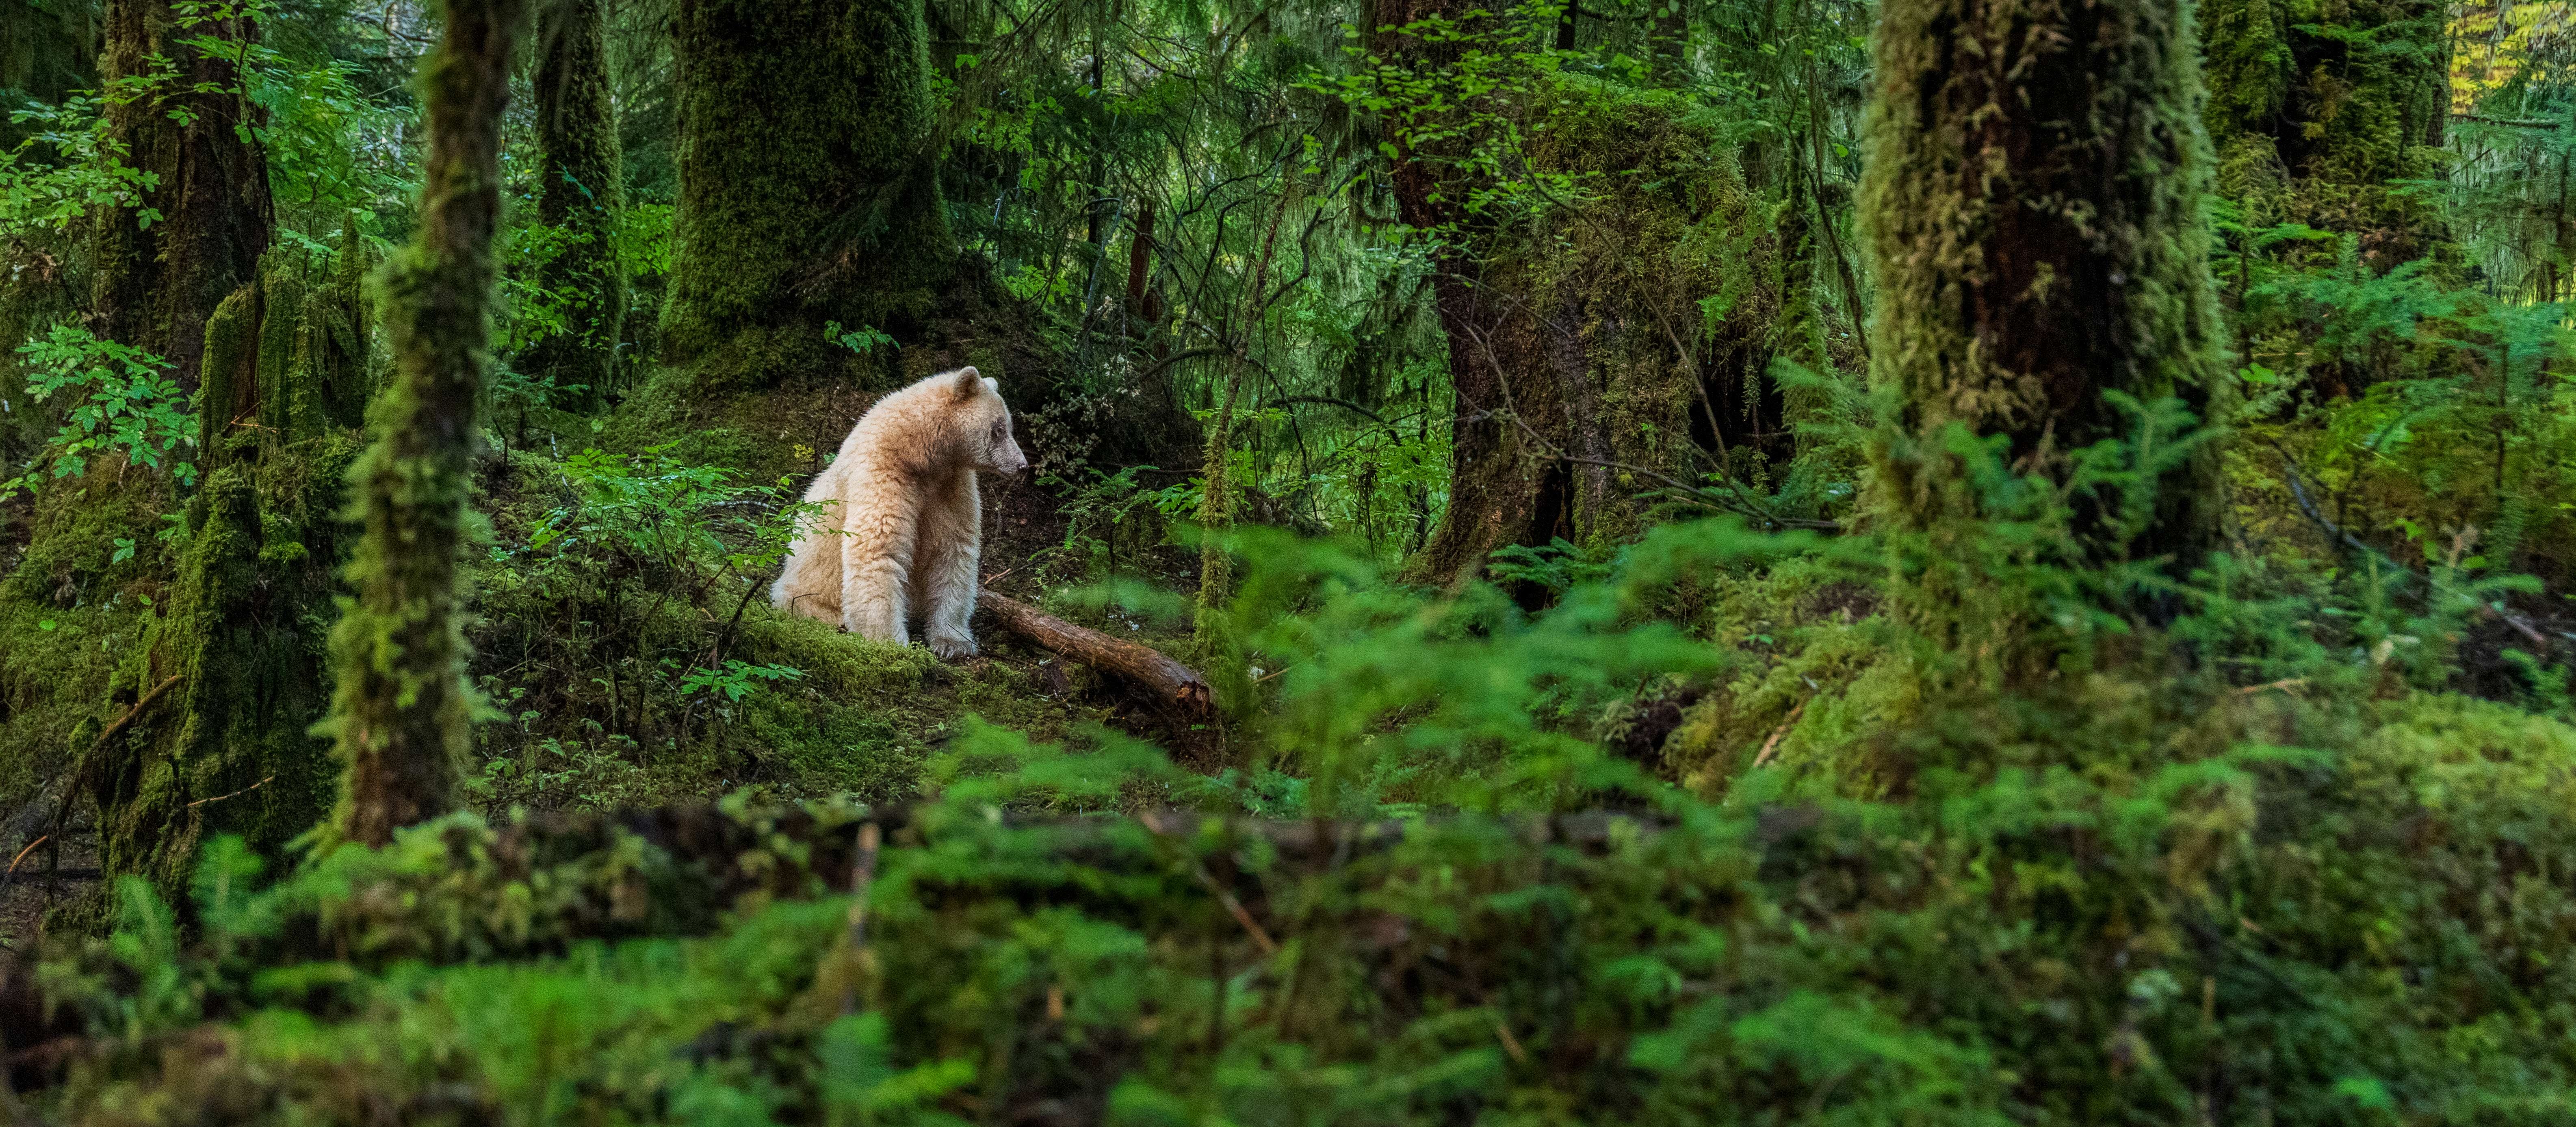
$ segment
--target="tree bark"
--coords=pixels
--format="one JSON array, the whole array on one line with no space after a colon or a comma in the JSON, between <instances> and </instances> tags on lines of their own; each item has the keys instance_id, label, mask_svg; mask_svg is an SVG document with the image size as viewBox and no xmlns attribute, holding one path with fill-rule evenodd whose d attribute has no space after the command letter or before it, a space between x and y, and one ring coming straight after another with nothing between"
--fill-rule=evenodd
<instances>
[{"instance_id":1,"label":"tree bark","mask_svg":"<svg viewBox=\"0 0 2576 1127\"><path fill-rule=\"evenodd\" d=\"M264 115L242 91L243 77L225 54L255 41L256 25L244 14L183 19L168 0L108 0L101 70L112 92L135 95L109 110L111 137L128 148L128 162L159 177L134 208L105 215L95 233L94 314L102 335L158 353L174 364L173 378L187 392L198 386L206 323L219 303L252 278L272 239L274 220L264 153L245 135ZM139 85L157 54L175 60L177 81L143 90ZM200 36L221 43L221 50L199 50L182 44ZM159 212L158 220L145 227L145 210Z\"/></svg>"},{"instance_id":2,"label":"tree bark","mask_svg":"<svg viewBox=\"0 0 2576 1127\"><path fill-rule=\"evenodd\" d=\"M563 406L594 409L615 386L620 369L617 356L628 299L624 272L618 263L614 239L624 205L622 159L606 60L603 0L553 0L541 9L536 35L538 62L534 79L540 152L539 219L569 236L561 252L540 270L537 282L547 291L574 295L565 332L538 342L519 365L532 377L552 377L558 387L583 389L559 398Z\"/></svg>"},{"instance_id":3,"label":"tree bark","mask_svg":"<svg viewBox=\"0 0 2576 1127\"><path fill-rule=\"evenodd\" d=\"M463 678L462 601L458 562L466 539L470 463L479 431L477 415L488 364L489 317L495 273L492 239L500 214L499 142L511 62L526 13L526 0L446 0L443 37L420 78L429 126L419 225L414 241L383 271L385 314L396 377L373 412L379 435L351 476L365 530L348 576L357 593L332 637L338 680L331 727L347 771L335 824L338 838L374 846L390 841L393 830L449 810L469 732L471 694Z\"/></svg>"},{"instance_id":4,"label":"tree bark","mask_svg":"<svg viewBox=\"0 0 2576 1127\"><path fill-rule=\"evenodd\" d=\"M694 367L695 385L762 386L787 374L846 365L849 354L823 339L826 320L903 334L927 318L952 271L954 251L932 151L930 75L922 0L681 0L676 20L675 93L680 132L677 255L662 324L665 361Z\"/></svg>"},{"instance_id":5,"label":"tree bark","mask_svg":"<svg viewBox=\"0 0 2576 1127\"><path fill-rule=\"evenodd\" d=\"M2449 110L2450 45L2442 7L2417 0L2357 0L2310 12L2284 0L2211 0L2199 12L2210 87L2206 122L2218 160L2220 190L2248 206L2250 223L2300 222L2360 236L2365 260L2381 271L2423 256L2445 235L2435 207L2411 193L2389 191L2390 181L2441 176L2440 145Z\"/></svg>"},{"instance_id":6,"label":"tree bark","mask_svg":"<svg viewBox=\"0 0 2576 1127\"><path fill-rule=\"evenodd\" d=\"M2063 475L2068 451L2131 433L2134 423L2105 396L2115 390L2149 401L2175 396L2205 421L2218 414L2229 394L2202 205L2210 177L2195 43L2185 0L2086 5L2063 0L1890 0L1880 11L1862 207L1880 295L1872 327L1872 379L1902 397L1896 434L1875 449L1875 514L1896 529L1938 533L1984 515L1963 463L1942 446L1946 427L2005 437L2015 466ZM2091 558L2161 557L2171 574L2183 576L2218 542L2223 499L2214 448L2207 447L2154 482L2154 512L2135 543L2120 545L2109 532L2117 514L2080 497L2073 524Z\"/></svg>"},{"instance_id":7,"label":"tree bark","mask_svg":"<svg viewBox=\"0 0 2576 1127\"><path fill-rule=\"evenodd\" d=\"M1475 576L1493 549L1515 543L1547 543L1538 525L1556 532L1562 504L1541 504L1541 485L1554 466L1550 458L1525 446L1515 424L1549 426L1542 402L1514 396L1504 369L1546 371L1540 357L1523 355L1530 342L1524 296L1487 285L1488 258L1477 244L1492 237L1464 207L1473 185L1458 165L1467 139L1454 133L1421 143L1390 130L1386 142L1395 149L1392 179L1401 222L1417 230L1444 234L1432 251L1434 305L1446 339L1452 390L1451 443L1452 475L1448 508L1413 567L1425 578L1444 583ZM1407 33L1404 29L1427 19L1464 20L1473 5L1462 0L1376 0L1370 20L1370 53L1420 75L1455 67L1463 51L1458 40Z\"/></svg>"},{"instance_id":8,"label":"tree bark","mask_svg":"<svg viewBox=\"0 0 2576 1127\"><path fill-rule=\"evenodd\" d=\"M1494 549L1564 540L1589 548L1607 544L1640 528L1644 509L1633 497L1667 479L1695 478L1701 456L1689 446L1705 372L1702 299L1722 291L1727 275L1762 265L1705 253L1745 210L1743 184L1710 155L1720 143L1689 121L1682 99L1657 93L1621 103L1587 86L1540 77L1527 85L1533 104L1479 107L1447 128L1419 130L1412 138L1390 125L1395 195L1404 224L1440 236L1433 248L1433 300L1445 335L1452 390L1450 504L1410 571L1423 580L1446 583L1476 576ZM1597 200L1555 201L1530 220L1506 228L1465 206L1482 184L1463 161L1486 112L1520 113L1550 125L1531 132L1526 154L1539 173L1577 175L1605 189ZM1462 0L1379 0L1369 53L1416 77L1454 84L1464 39L1405 33L1405 26L1437 17L1478 32L1489 25ZM1727 332L1758 344L1770 334L1731 319ZM1547 597L1543 588L1516 592L1527 605Z\"/></svg>"}]
</instances>

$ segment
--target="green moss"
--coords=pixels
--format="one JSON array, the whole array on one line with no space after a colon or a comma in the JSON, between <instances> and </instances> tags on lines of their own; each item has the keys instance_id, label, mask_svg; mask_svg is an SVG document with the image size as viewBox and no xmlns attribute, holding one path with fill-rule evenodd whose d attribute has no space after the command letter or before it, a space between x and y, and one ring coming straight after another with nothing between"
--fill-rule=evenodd
<instances>
[{"instance_id":1,"label":"green moss","mask_svg":"<svg viewBox=\"0 0 2576 1127\"><path fill-rule=\"evenodd\" d=\"M109 687L120 659L134 652L148 629L152 611L137 599L104 600L65 609L0 593L0 810L13 811L50 781L65 775L107 722L124 709L109 700Z\"/></svg>"},{"instance_id":2,"label":"green moss","mask_svg":"<svg viewBox=\"0 0 2576 1127\"><path fill-rule=\"evenodd\" d=\"M197 447L203 470L210 471L236 459L231 443L236 436L236 422L256 420L261 404L257 367L260 338L261 301L257 286L242 286L218 305L208 320L197 402L199 429ZM244 437L256 439L256 428Z\"/></svg>"},{"instance_id":3,"label":"green moss","mask_svg":"<svg viewBox=\"0 0 2576 1127\"><path fill-rule=\"evenodd\" d=\"M2278 116L2287 103L2297 67L2287 40L2290 14L2277 0L2212 0L2199 8L2208 99L2204 117L2215 148L2226 152L2242 135L2259 132L2267 134L2279 125Z\"/></svg>"},{"instance_id":4,"label":"green moss","mask_svg":"<svg viewBox=\"0 0 2576 1127\"><path fill-rule=\"evenodd\" d=\"M920 148L931 134L927 37L921 0L692 0L680 7L676 28L675 98L681 134L675 239L680 246L661 324L665 362L691 366L701 386L760 385L827 367L825 320L902 331L926 319L952 268L953 251L936 175L936 155Z\"/></svg>"},{"instance_id":5,"label":"green moss","mask_svg":"<svg viewBox=\"0 0 2576 1127\"><path fill-rule=\"evenodd\" d=\"M565 406L595 406L618 384L620 346L628 301L625 270L617 260L615 234L624 205L624 173L606 58L602 0L573 0L541 9L536 41L539 59L535 80L539 142L539 219L566 235L565 247L543 267L537 283L548 291L575 295L566 332L539 342L517 365L533 377L551 376L559 387L581 386L585 391Z\"/></svg>"},{"instance_id":6,"label":"green moss","mask_svg":"<svg viewBox=\"0 0 2576 1127\"><path fill-rule=\"evenodd\" d=\"M466 506L486 373L495 270L491 237L500 215L499 135L513 51L526 14L520 3L449 0L441 41L419 80L429 121L420 226L413 244L387 264L381 276L386 325L396 376L370 412L377 439L351 470L355 514L365 527L346 575L356 597L347 603L330 642L338 677L329 722L346 769L334 830L345 840L381 846L396 827L422 821L450 808L467 744L473 696L462 677L465 656L458 561L473 526Z\"/></svg>"},{"instance_id":7,"label":"green moss","mask_svg":"<svg viewBox=\"0 0 2576 1127\"><path fill-rule=\"evenodd\" d=\"M307 733L328 700L322 642L332 615L331 574L341 555L337 527L343 481L358 444L330 418L330 389L319 384L353 349L358 314L339 285L303 252L279 251L264 260L261 280L228 296L210 319L198 421L207 476L188 506L186 547L141 644L125 650L117 680L86 687L110 712L166 681L170 692L110 743L90 750L88 770L101 811L103 862L111 873L143 875L168 890L182 887L201 841L210 834L234 833L270 856L320 820L337 775L324 742ZM126 537L145 540L150 532L129 525Z\"/></svg>"},{"instance_id":8,"label":"green moss","mask_svg":"<svg viewBox=\"0 0 2576 1127\"><path fill-rule=\"evenodd\" d=\"M1491 235L1473 300L1493 305L1483 339L1450 342L1501 362L1500 389L1518 423L1479 441L1475 422L1460 423L1449 510L1414 569L1437 579L1473 573L1493 549L1512 544L1545 545L1558 536L1588 548L1619 543L1644 528L1649 503L1637 498L1666 484L1654 474L1692 481L1705 469L1693 442L1694 422L1711 422L1694 364L1713 354L1733 356L1758 384L1768 365L1738 350L1767 355L1777 297L1762 283L1774 261L1757 233L1766 225L1716 126L1681 96L1567 75L1548 80L1530 108L1532 164L1580 184L1584 200L1527 228ZM1472 387L1456 407L1461 418L1490 415L1500 402L1475 402ZM1738 418L1729 427L1773 429L1778 420Z\"/></svg>"},{"instance_id":9,"label":"green moss","mask_svg":"<svg viewBox=\"0 0 2576 1127\"><path fill-rule=\"evenodd\" d=\"M1969 617L1959 545L1942 540L1987 513L1948 437L1952 428L2005 439L2005 462L2064 475L2066 452L2132 433L2135 424L2105 393L2117 390L2146 403L2173 397L2203 420L2220 417L2232 391L2208 258L2210 234L2202 215L2210 168L2189 4L2176 0L2070 9L2048 3L1896 0L1880 10L1861 206L1879 294L1871 334L1872 383L1899 406L1894 426L1873 444L1873 516L1905 534L1925 536L1923 588L1905 601L1926 621ZM2078 553L2110 559L2163 557L2171 574L2186 575L2218 540L2224 508L2214 447L2166 469L2152 489L2153 511L2124 531L2094 500L2075 498Z\"/></svg>"},{"instance_id":10,"label":"green moss","mask_svg":"<svg viewBox=\"0 0 2576 1127\"><path fill-rule=\"evenodd\" d=\"M330 799L335 774L324 742L307 733L327 698L318 618L305 608L328 603L314 587L328 570L310 565L307 547L288 537L298 526L264 511L259 490L242 465L214 470L190 506L191 533L166 613L127 660L129 685L152 686L177 677L170 699L99 750L91 766L101 812L104 861L109 872L143 875L170 891L184 887L200 841L211 834L236 833L270 856L318 822Z\"/></svg>"},{"instance_id":11,"label":"green moss","mask_svg":"<svg viewBox=\"0 0 2576 1127\"><path fill-rule=\"evenodd\" d=\"M364 280L377 261L358 231L356 216L350 215L333 259L333 274L327 286L318 282L308 299L297 347L295 384L311 403L304 411L330 427L352 429L364 426L367 407L377 389L371 354L374 314Z\"/></svg>"},{"instance_id":12,"label":"green moss","mask_svg":"<svg viewBox=\"0 0 2576 1127\"><path fill-rule=\"evenodd\" d=\"M2218 0L2201 9L2209 89L2207 125L2223 161L2219 187L2233 198L2268 205L2258 217L2271 222L2293 221L2365 236L2374 265L2384 269L2425 254L2442 235L2430 202L2389 190L2389 182L2437 175L2448 100L2449 43L2440 8L2397 0L2358 0L2298 5L2279 0ZM2282 190L2262 192L2276 180Z\"/></svg>"}]
</instances>

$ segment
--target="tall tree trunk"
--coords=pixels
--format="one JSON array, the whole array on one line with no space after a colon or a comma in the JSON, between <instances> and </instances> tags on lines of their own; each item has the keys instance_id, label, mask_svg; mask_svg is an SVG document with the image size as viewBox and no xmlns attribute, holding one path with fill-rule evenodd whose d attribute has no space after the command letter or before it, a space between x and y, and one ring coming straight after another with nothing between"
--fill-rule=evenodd
<instances>
[{"instance_id":1,"label":"tall tree trunk","mask_svg":"<svg viewBox=\"0 0 2576 1127\"><path fill-rule=\"evenodd\" d=\"M2295 221L2360 236L2365 260L2382 271L2424 255L2444 235L2435 207L2419 194L2389 191L2390 181L2439 175L2441 142L2449 108L2449 42L2443 6L2419 0L2355 0L2312 10L2284 0L2210 0L2199 13L2210 84L2206 121L2217 154L2220 190L2250 206L2249 217L2259 223Z\"/></svg>"},{"instance_id":2,"label":"tall tree trunk","mask_svg":"<svg viewBox=\"0 0 2576 1127\"><path fill-rule=\"evenodd\" d=\"M2105 396L2115 390L2147 401L2176 396L2205 420L2225 404L2228 386L2202 206L2210 176L2195 45L2187 0L2086 4L2063 0L1886 0L1877 28L1862 207L1879 285L1872 354L1873 381L1902 397L1896 432L1876 449L1876 514L1895 528L1942 534L1983 513L1963 463L1942 444L1948 427L2007 438L2007 456L2022 469L2063 474L2067 452L2133 431L2134 423ZM2154 509L2134 544L2109 533L2119 514L2079 499L2074 528L2096 560L2126 551L2184 575L2218 540L2223 499L2214 450L2207 447L2154 482ZM1922 598L1933 609L1956 592L1929 591Z\"/></svg>"},{"instance_id":3,"label":"tall tree trunk","mask_svg":"<svg viewBox=\"0 0 2576 1127\"><path fill-rule=\"evenodd\" d=\"M677 255L662 325L665 361L692 366L695 385L759 386L800 370L825 370L847 360L820 332L826 320L904 333L928 317L953 268L954 252L934 154L923 0L680 0L677 18L675 94L680 132Z\"/></svg>"},{"instance_id":4,"label":"tall tree trunk","mask_svg":"<svg viewBox=\"0 0 2576 1127\"><path fill-rule=\"evenodd\" d=\"M1386 140L1396 151L1392 176L1401 222L1416 229L1449 233L1433 250L1432 299L1446 339L1452 390L1452 475L1448 508L1414 567L1426 577L1442 583L1476 574L1492 549L1515 543L1547 541L1528 526L1555 520L1534 514L1538 483L1551 467L1525 458L1513 429L1504 365L1521 358L1505 356L1522 334L1505 335L1516 300L1485 286L1486 258L1473 250L1474 239L1491 233L1475 230L1463 205L1470 195L1465 175L1456 167L1465 140L1451 135L1416 146L1414 139L1392 135ZM1370 53L1420 74L1455 66L1462 51L1456 40L1405 33L1402 29L1425 20L1460 20L1472 5L1458 0L1375 0ZM1542 371L1540 364L1513 364L1521 370Z\"/></svg>"},{"instance_id":5,"label":"tall tree trunk","mask_svg":"<svg viewBox=\"0 0 2576 1127\"><path fill-rule=\"evenodd\" d=\"M357 593L331 639L339 675L331 726L347 770L335 825L340 839L381 846L400 828L449 809L469 735L471 695L465 681L458 558L466 540L470 461L479 433L477 413L488 365L489 316L495 273L492 239L500 214L499 142L511 62L526 12L526 0L444 0L445 29L420 78L429 126L419 228L412 242L382 274L386 327L395 362L395 379L372 411L378 437L351 475L365 529L348 576Z\"/></svg>"},{"instance_id":6,"label":"tall tree trunk","mask_svg":"<svg viewBox=\"0 0 2576 1127\"><path fill-rule=\"evenodd\" d=\"M575 295L565 332L539 342L519 364L531 377L551 376L559 387L581 386L582 392L564 399L565 406L596 407L614 386L619 369L617 353L628 302L624 273L617 261L614 238L624 204L622 162L606 60L603 0L549 0L538 15L535 91L540 149L539 220L569 235L561 252L540 271L538 283L548 291Z\"/></svg>"},{"instance_id":7,"label":"tall tree trunk","mask_svg":"<svg viewBox=\"0 0 2576 1127\"><path fill-rule=\"evenodd\" d=\"M1487 124L1464 112L1452 127L1390 132L1395 193L1403 223L1441 236L1433 251L1433 299L1446 339L1453 400L1449 507L1410 570L1435 583L1475 576L1495 548L1566 541L1597 548L1637 530L1643 516L1636 494L1695 477L1692 410L1701 380L1702 301L1749 264L1708 254L1745 212L1743 183L1709 155L1720 145L1675 97L1658 95L1622 105L1591 86L1540 77L1527 86L1536 104L1505 107L1551 124L1527 146L1533 167L1605 184L1599 199L1565 205L1505 229L1465 208L1480 185L1461 159ZM1406 34L1403 27L1437 17L1479 33L1491 25L1460 0L1379 0L1371 54L1420 79L1455 85L1464 38ZM1728 325L1746 341L1768 341L1767 328ZM1530 587L1517 593L1531 605L1548 593Z\"/></svg>"},{"instance_id":8,"label":"tall tree trunk","mask_svg":"<svg viewBox=\"0 0 2576 1127\"><path fill-rule=\"evenodd\" d=\"M102 70L112 88L141 81L155 56L169 57L179 66L176 81L154 86L109 111L111 135L127 147L131 163L159 177L135 208L105 216L96 233L93 307L105 336L159 353L175 365L173 377L185 391L197 388L207 320L221 301L256 276L259 259L271 243L274 221L264 154L246 135L264 114L242 91L243 79L229 55L255 41L256 27L246 15L182 16L168 0L108 0ZM202 36L220 47L201 51L182 43ZM160 217L145 227L147 209Z\"/></svg>"}]
</instances>

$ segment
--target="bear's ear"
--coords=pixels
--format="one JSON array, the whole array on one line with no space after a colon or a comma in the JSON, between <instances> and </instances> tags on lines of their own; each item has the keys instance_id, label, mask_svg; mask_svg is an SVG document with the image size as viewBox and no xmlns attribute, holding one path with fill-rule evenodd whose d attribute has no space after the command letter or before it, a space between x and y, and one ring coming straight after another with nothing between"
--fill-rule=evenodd
<instances>
[{"instance_id":1,"label":"bear's ear","mask_svg":"<svg viewBox=\"0 0 2576 1127\"><path fill-rule=\"evenodd\" d=\"M985 389L992 391L998 396L999 392L997 380L990 377L982 378L982 383Z\"/></svg>"},{"instance_id":2,"label":"bear's ear","mask_svg":"<svg viewBox=\"0 0 2576 1127\"><path fill-rule=\"evenodd\" d=\"M959 398L970 398L982 389L983 382L976 368L969 366L959 369L954 375L953 390Z\"/></svg>"}]
</instances>

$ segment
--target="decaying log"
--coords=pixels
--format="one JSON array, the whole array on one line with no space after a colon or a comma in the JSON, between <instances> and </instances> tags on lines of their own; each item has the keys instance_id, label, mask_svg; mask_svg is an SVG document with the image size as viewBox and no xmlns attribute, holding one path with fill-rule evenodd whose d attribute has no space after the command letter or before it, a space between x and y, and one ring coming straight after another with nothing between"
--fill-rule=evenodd
<instances>
[{"instance_id":1,"label":"decaying log","mask_svg":"<svg viewBox=\"0 0 2576 1127\"><path fill-rule=\"evenodd\" d=\"M978 603L1008 630L1045 649L1110 672L1146 688L1183 713L1204 714L1211 710L1210 686L1197 672L1150 647L1127 641L1047 615L1026 604L988 590L980 591Z\"/></svg>"}]
</instances>

